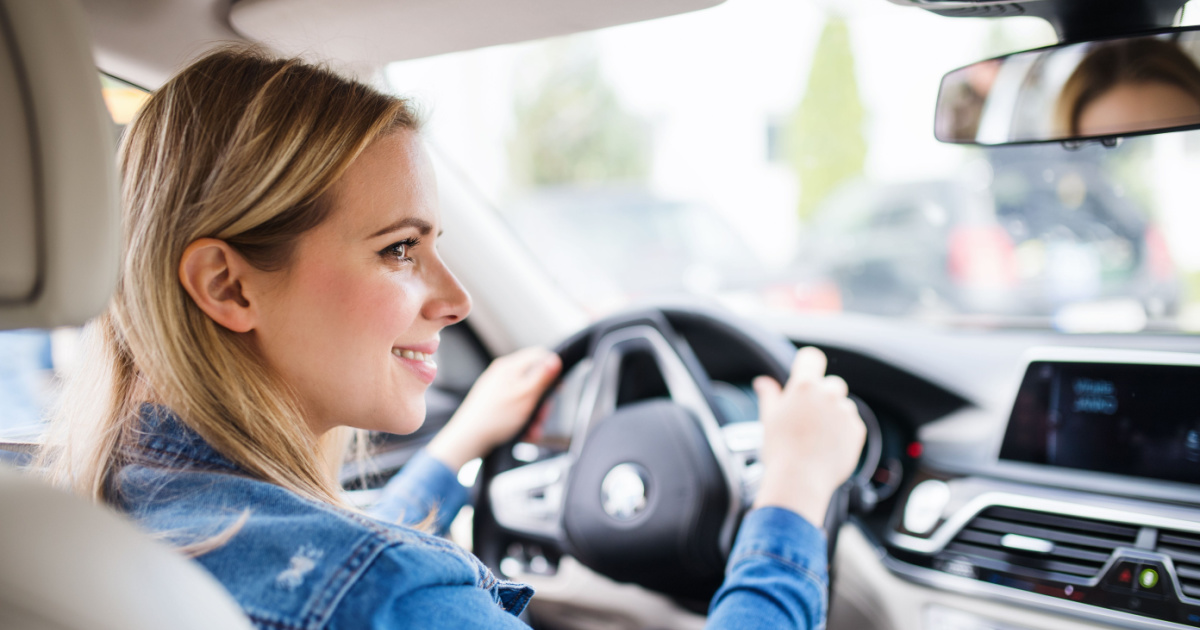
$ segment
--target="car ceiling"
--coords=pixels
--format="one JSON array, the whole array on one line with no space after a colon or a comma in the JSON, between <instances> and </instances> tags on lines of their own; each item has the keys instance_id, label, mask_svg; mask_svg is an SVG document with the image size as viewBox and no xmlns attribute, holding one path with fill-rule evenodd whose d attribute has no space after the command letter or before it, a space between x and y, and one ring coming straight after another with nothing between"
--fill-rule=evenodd
<instances>
[{"instance_id":1,"label":"car ceiling","mask_svg":"<svg viewBox=\"0 0 1200 630\"><path fill-rule=\"evenodd\" d=\"M158 87L183 63L220 43L246 41L263 43L281 52L333 62L335 68L367 78L387 62L561 35L714 7L724 0L498 0L242 0L81 0L89 16L97 64L104 71L147 88Z\"/></svg>"}]
</instances>

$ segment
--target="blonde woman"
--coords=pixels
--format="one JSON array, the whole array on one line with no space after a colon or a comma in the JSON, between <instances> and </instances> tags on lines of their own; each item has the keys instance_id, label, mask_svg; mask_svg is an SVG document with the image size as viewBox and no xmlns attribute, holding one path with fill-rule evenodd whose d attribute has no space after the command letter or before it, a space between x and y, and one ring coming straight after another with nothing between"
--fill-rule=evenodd
<instances>
[{"instance_id":1,"label":"blonde woman","mask_svg":"<svg viewBox=\"0 0 1200 630\"><path fill-rule=\"evenodd\" d=\"M410 104L296 60L277 60L251 50L225 49L196 61L156 92L127 130L121 149L125 247L120 285L107 312L89 326L90 356L65 395L42 458L52 478L82 494L114 506L191 553L224 584L261 628L517 627L531 589L499 581L473 556L442 538L403 525L434 514L433 529L443 529L466 498L454 475L461 465L514 436L561 365L553 353L530 349L498 360L487 370L445 429L387 486L381 511L369 516L346 506L325 454L344 446L344 428L407 434L422 425L440 329L467 317L470 299L436 252L440 226L434 175ZM745 518L725 585L714 600L711 624L723 627L820 626L825 606L824 538L816 527L835 487L851 473L864 431L840 378L824 377L824 357L814 350L802 351L787 387L759 380L768 450L762 454L767 470L756 508Z\"/></svg>"}]
</instances>

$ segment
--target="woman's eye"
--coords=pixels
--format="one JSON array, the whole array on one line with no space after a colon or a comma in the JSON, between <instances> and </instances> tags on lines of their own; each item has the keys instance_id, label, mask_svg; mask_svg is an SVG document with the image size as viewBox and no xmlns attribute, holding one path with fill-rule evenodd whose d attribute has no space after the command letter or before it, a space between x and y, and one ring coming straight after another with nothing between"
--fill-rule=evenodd
<instances>
[{"instance_id":1,"label":"woman's eye","mask_svg":"<svg viewBox=\"0 0 1200 630\"><path fill-rule=\"evenodd\" d=\"M410 249L419 242L415 239L406 239L406 240L394 243L383 250L381 254L387 255L397 259L407 261L412 259L409 257Z\"/></svg>"}]
</instances>

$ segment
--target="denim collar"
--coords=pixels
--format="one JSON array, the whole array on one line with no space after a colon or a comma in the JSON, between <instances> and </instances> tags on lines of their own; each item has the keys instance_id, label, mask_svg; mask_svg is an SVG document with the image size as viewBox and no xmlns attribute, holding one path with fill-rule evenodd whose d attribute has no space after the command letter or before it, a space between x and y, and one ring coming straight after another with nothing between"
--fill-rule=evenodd
<instances>
[{"instance_id":1,"label":"denim collar","mask_svg":"<svg viewBox=\"0 0 1200 630\"><path fill-rule=\"evenodd\" d=\"M168 407L144 402L139 409L139 419L135 447L130 455L134 458L169 467L199 468L242 472L238 466L217 451Z\"/></svg>"}]
</instances>

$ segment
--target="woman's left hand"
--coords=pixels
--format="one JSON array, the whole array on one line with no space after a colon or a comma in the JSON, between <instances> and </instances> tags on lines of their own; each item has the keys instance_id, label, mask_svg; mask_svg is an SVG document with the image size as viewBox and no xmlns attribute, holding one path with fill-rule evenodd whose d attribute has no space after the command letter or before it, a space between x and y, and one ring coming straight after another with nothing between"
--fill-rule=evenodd
<instances>
[{"instance_id":1,"label":"woman's left hand","mask_svg":"<svg viewBox=\"0 0 1200 630\"><path fill-rule=\"evenodd\" d=\"M541 396L561 371L562 364L557 354L542 348L530 347L496 359L480 376L455 414L427 446L427 452L456 472L468 461L485 455L496 447L513 438L524 426Z\"/></svg>"}]
</instances>

